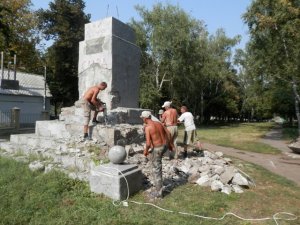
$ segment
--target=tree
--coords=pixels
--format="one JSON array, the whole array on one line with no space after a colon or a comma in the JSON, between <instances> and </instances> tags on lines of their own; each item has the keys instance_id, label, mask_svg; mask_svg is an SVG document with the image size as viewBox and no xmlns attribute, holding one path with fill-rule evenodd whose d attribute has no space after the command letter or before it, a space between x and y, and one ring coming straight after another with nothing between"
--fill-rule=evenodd
<instances>
[{"instance_id":1,"label":"tree","mask_svg":"<svg viewBox=\"0 0 300 225\"><path fill-rule=\"evenodd\" d=\"M206 105L204 109L204 113L207 121L212 116L224 119L228 117L237 117L239 112L238 105L240 96L239 96L236 72L231 64L231 49L239 42L240 38L239 36L232 38L228 38L225 33L222 29L218 29L215 35L210 35L208 42L207 53L205 62L203 70L204 76L202 77L202 81L204 84L204 88L203 92Z\"/></svg>"},{"instance_id":2,"label":"tree","mask_svg":"<svg viewBox=\"0 0 300 225\"><path fill-rule=\"evenodd\" d=\"M34 12L30 8L31 4L31 0L1 0L0 5L0 50L4 52L6 57L6 62L12 61L13 55L16 54L18 58L17 63L19 69L28 72L36 72L40 71L41 67L40 52L35 48L39 42L39 34L37 28L37 18Z\"/></svg>"},{"instance_id":3,"label":"tree","mask_svg":"<svg viewBox=\"0 0 300 225\"><path fill-rule=\"evenodd\" d=\"M78 64L79 44L84 38L84 25L89 22L91 16L84 13L85 3L81 0L55 0L49 4L49 10L39 10L38 14L40 19L40 28L42 29L47 40L53 40L54 42L52 46L48 48L46 56L47 64L49 67L49 86L53 96L53 101L57 108L59 106L71 106L78 98Z\"/></svg>"},{"instance_id":4,"label":"tree","mask_svg":"<svg viewBox=\"0 0 300 225\"><path fill-rule=\"evenodd\" d=\"M142 107L157 109L164 100L172 100L176 106L183 104L187 105L192 112L196 115L200 115L202 120L205 113L208 120L211 115L221 114L218 112L223 112L222 116L225 116L237 114L238 109L236 101L238 101L237 85L235 81L236 77L230 61L231 52L231 48L239 41L239 37L227 38L223 30L218 30L215 36L209 37L203 22L193 19L185 12L177 6L158 4L154 5L152 11L147 10L143 7L138 6L136 7L142 19L141 21L132 20L131 25L135 30L137 35L137 43L141 48L142 52L140 102Z\"/></svg>"},{"instance_id":5,"label":"tree","mask_svg":"<svg viewBox=\"0 0 300 225\"><path fill-rule=\"evenodd\" d=\"M298 122L299 136L300 134L300 118L299 105L300 99L298 86L300 79L300 60L299 62L300 54L300 2L297 0L276 0L272 1L268 0L257 0L252 3L243 17L249 28L251 37L248 47L248 52L256 62L252 67L258 72L256 77L264 77L265 83L273 87L273 91L277 87L289 87L293 92L295 104L294 105Z\"/></svg>"},{"instance_id":6,"label":"tree","mask_svg":"<svg viewBox=\"0 0 300 225\"><path fill-rule=\"evenodd\" d=\"M166 6L159 3L154 5L152 11L146 10L144 7L138 6L136 8L143 20L138 22L132 19L131 25L136 31L138 43L142 50L141 91L141 107L159 108L160 102L156 101L160 98L162 100L166 99L181 100L182 91L182 85L187 86L191 83L188 78L191 74L190 64L192 60L188 55L196 52L191 48L201 34L206 32L201 22L192 19L182 10L178 7L167 4ZM150 95L153 101L148 100ZM186 82L182 83L183 79Z\"/></svg>"}]
</instances>

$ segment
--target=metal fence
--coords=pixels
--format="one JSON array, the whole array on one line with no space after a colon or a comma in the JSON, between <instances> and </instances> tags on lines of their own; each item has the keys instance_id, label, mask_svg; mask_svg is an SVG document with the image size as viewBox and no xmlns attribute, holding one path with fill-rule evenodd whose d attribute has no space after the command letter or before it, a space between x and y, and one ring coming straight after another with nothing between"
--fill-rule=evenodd
<instances>
[{"instance_id":1,"label":"metal fence","mask_svg":"<svg viewBox=\"0 0 300 225\"><path fill-rule=\"evenodd\" d=\"M41 120L41 114L39 113L40 114L34 113L36 114L30 113L21 113L20 116L20 128L34 128L35 126L35 124L37 120Z\"/></svg>"},{"instance_id":2,"label":"metal fence","mask_svg":"<svg viewBox=\"0 0 300 225\"><path fill-rule=\"evenodd\" d=\"M12 126L12 122L11 120L12 118L11 111L0 111L0 128L10 127Z\"/></svg>"},{"instance_id":3,"label":"metal fence","mask_svg":"<svg viewBox=\"0 0 300 225\"><path fill-rule=\"evenodd\" d=\"M19 127L22 128L34 128L37 120L42 120L42 116L41 113L22 113L21 111L19 118ZM13 119L13 116L11 111L0 111L0 128L8 128L15 127Z\"/></svg>"}]
</instances>

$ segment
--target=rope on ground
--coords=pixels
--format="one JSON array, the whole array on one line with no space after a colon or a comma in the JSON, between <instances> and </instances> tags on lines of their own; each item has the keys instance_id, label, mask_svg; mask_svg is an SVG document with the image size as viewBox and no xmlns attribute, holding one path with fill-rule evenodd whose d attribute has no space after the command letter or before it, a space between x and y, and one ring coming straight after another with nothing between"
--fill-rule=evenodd
<instances>
[{"instance_id":1,"label":"rope on ground","mask_svg":"<svg viewBox=\"0 0 300 225\"><path fill-rule=\"evenodd\" d=\"M275 213L272 217L258 218L244 218L231 212L226 213L221 217L210 217L196 214L178 211L177 212L175 211L163 208L151 203L145 203L141 202L133 201L132 200L128 201L130 192L129 189L129 185L127 180L125 176L120 170L116 168L106 167L102 165L99 165L105 168L117 170L124 178L126 182L127 188L127 196L125 200L119 201L114 200L113 202L112 202L114 206L118 206L122 205L128 207L128 202L130 202L139 205L146 205L151 206L159 210L170 213L177 213L183 215L191 216L204 219L211 220L217 220L219 221L224 219L228 216L232 216L244 221L259 221L274 220L274 222L278 225L279 225L278 219L279 220L291 221L299 219L297 218L299 217L291 213L285 212L279 212ZM289 216L291 216L289 218L285 218L281 217L282 215Z\"/></svg>"}]
</instances>

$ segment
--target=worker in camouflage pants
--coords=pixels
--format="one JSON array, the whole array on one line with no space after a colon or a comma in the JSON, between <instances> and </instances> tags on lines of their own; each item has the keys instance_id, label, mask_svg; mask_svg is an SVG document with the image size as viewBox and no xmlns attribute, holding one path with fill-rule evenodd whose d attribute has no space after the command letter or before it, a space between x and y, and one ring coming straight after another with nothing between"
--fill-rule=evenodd
<instances>
[{"instance_id":1,"label":"worker in camouflage pants","mask_svg":"<svg viewBox=\"0 0 300 225\"><path fill-rule=\"evenodd\" d=\"M151 163L152 167L152 170L153 182L156 189L157 194L160 196L162 195L162 189L163 185L162 178L162 155L166 152L167 148L166 145L162 145L164 146L161 146L153 148L149 155L149 159Z\"/></svg>"},{"instance_id":2,"label":"worker in camouflage pants","mask_svg":"<svg viewBox=\"0 0 300 225\"><path fill-rule=\"evenodd\" d=\"M166 150L168 145L168 149L175 149L171 140L171 136L167 129L166 130L160 121L151 118L153 118L150 111L142 111L141 117L144 123L144 130L146 138L146 144L144 150L144 155L149 157L152 167L153 180L155 191L151 193L151 197L158 198L162 198L162 186L163 188L162 179L162 156Z\"/></svg>"}]
</instances>

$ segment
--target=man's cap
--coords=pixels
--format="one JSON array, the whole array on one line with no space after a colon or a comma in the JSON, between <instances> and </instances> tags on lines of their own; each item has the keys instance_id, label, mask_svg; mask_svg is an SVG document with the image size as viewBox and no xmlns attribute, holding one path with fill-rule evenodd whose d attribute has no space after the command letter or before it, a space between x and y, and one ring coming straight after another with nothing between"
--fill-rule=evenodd
<instances>
[{"instance_id":1,"label":"man's cap","mask_svg":"<svg viewBox=\"0 0 300 225\"><path fill-rule=\"evenodd\" d=\"M170 107L172 102L170 101L165 101L163 105L162 104L162 108L169 107Z\"/></svg>"},{"instance_id":2,"label":"man's cap","mask_svg":"<svg viewBox=\"0 0 300 225\"><path fill-rule=\"evenodd\" d=\"M142 118L150 118L151 116L151 112L149 111L143 111L140 116Z\"/></svg>"},{"instance_id":3,"label":"man's cap","mask_svg":"<svg viewBox=\"0 0 300 225\"><path fill-rule=\"evenodd\" d=\"M160 109L158 113L160 115L164 113L164 110Z\"/></svg>"}]
</instances>

